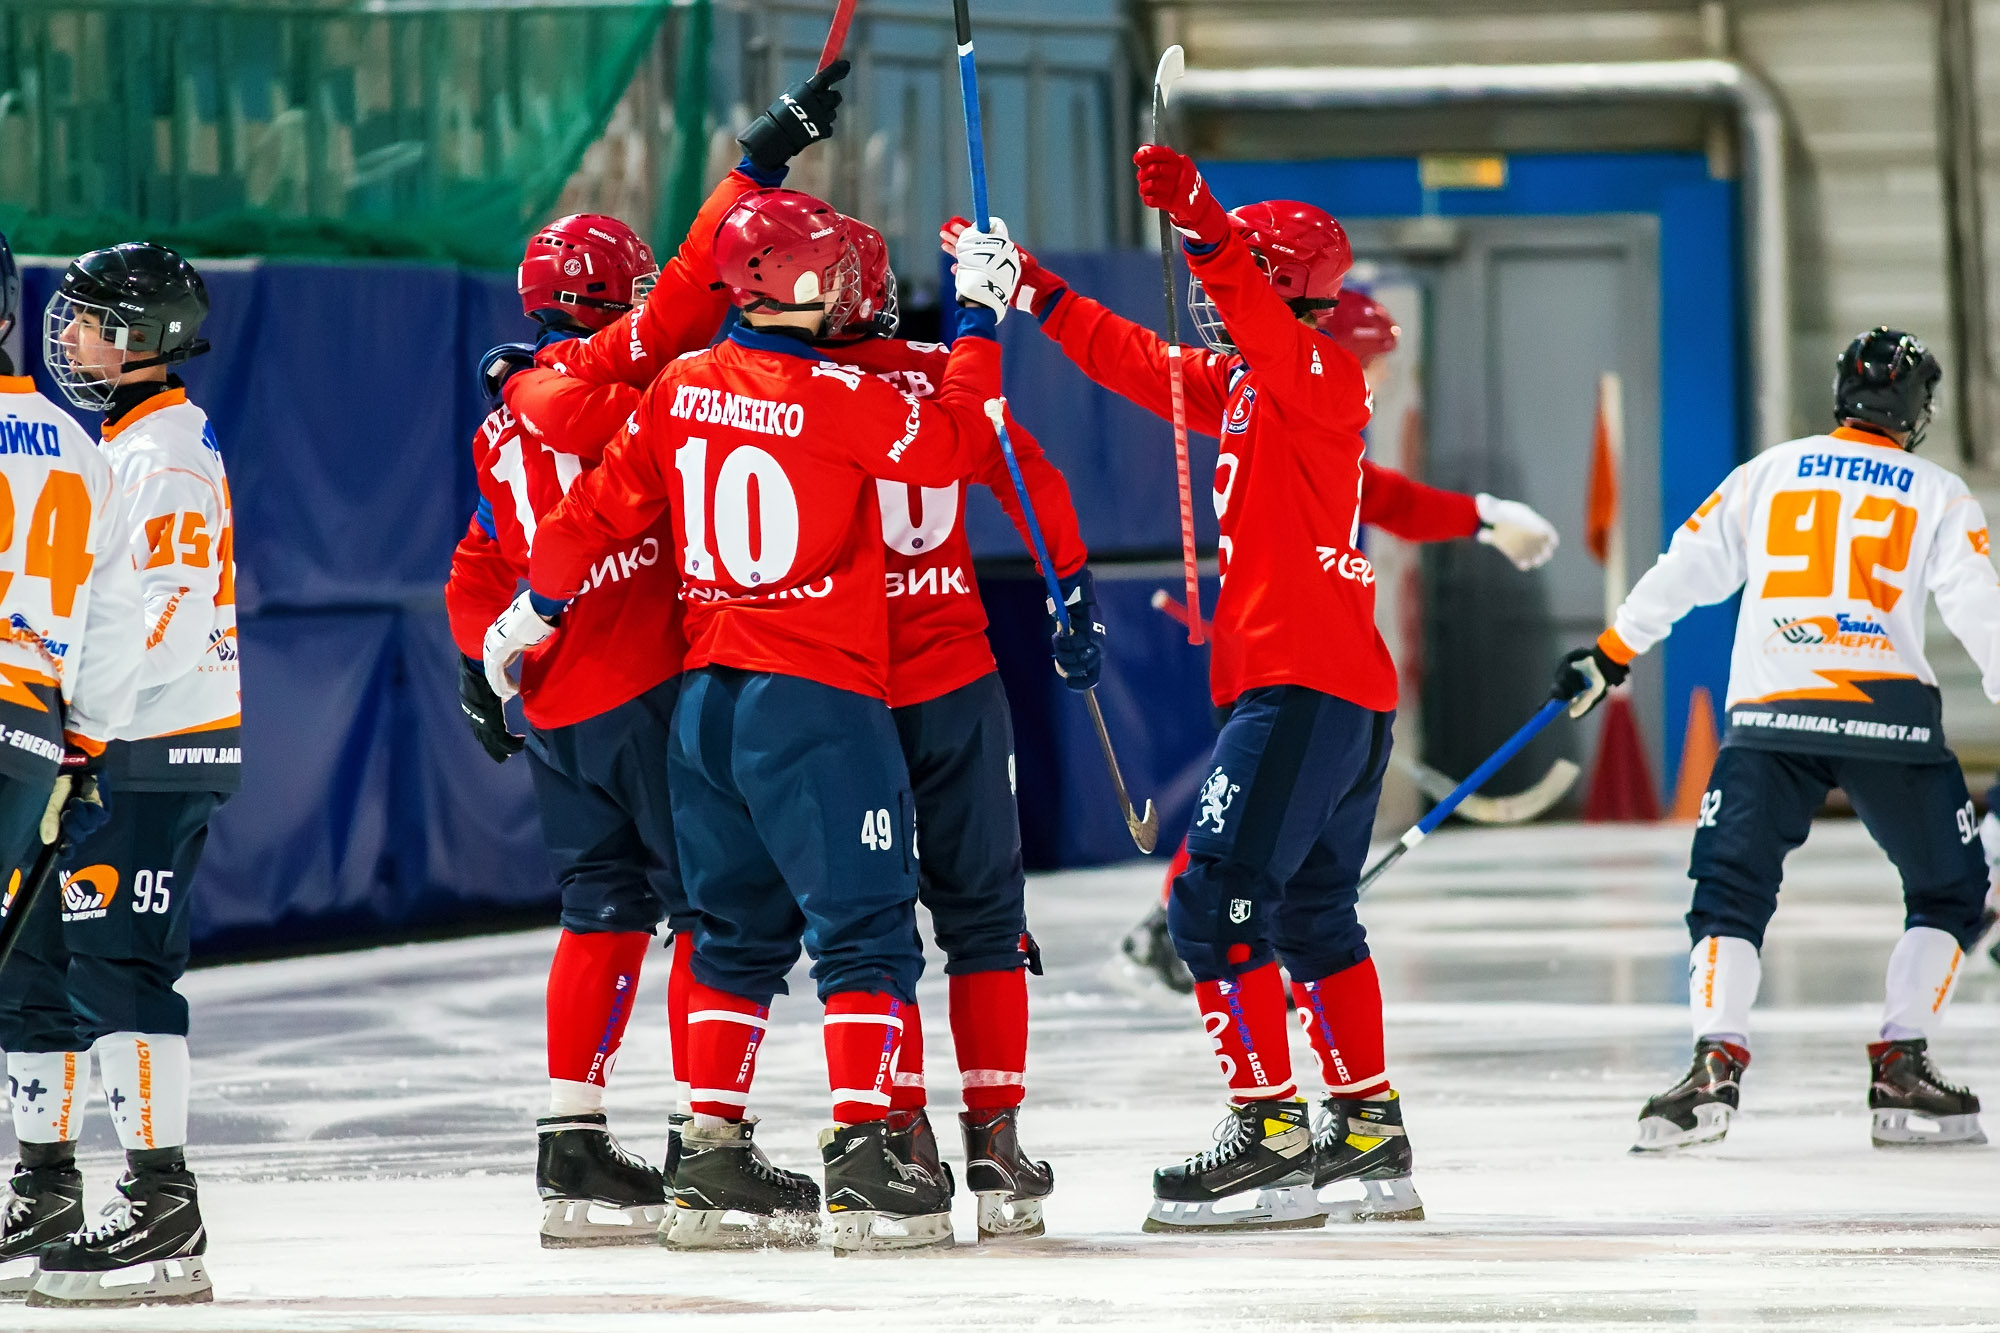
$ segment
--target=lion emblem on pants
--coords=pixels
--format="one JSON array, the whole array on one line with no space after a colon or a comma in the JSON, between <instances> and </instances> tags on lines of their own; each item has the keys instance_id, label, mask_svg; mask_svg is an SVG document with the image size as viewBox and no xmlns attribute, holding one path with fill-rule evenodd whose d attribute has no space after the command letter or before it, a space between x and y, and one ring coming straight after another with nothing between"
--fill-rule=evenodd
<instances>
[{"instance_id":1,"label":"lion emblem on pants","mask_svg":"<svg viewBox=\"0 0 2000 1333\"><path fill-rule=\"evenodd\" d=\"M1218 766L1199 791L1199 814L1195 827L1199 829L1208 829L1219 835L1224 831L1225 816L1241 786L1230 781L1222 768Z\"/></svg>"}]
</instances>

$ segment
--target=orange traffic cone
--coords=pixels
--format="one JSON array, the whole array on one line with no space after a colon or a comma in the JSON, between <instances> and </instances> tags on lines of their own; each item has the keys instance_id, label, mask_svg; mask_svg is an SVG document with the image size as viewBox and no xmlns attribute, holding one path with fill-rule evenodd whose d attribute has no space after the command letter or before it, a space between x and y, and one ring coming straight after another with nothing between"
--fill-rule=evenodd
<instances>
[{"instance_id":1,"label":"orange traffic cone","mask_svg":"<svg viewBox=\"0 0 2000 1333\"><path fill-rule=\"evenodd\" d=\"M1614 693L1603 705L1604 715L1596 760L1584 806L1584 819L1591 822L1658 821L1660 808L1641 739L1628 696Z\"/></svg>"},{"instance_id":2,"label":"orange traffic cone","mask_svg":"<svg viewBox=\"0 0 2000 1333\"><path fill-rule=\"evenodd\" d=\"M1674 821L1693 821L1699 819L1701 802L1719 751L1717 725L1711 697L1705 687L1696 686L1690 693L1688 719L1672 811Z\"/></svg>"}]
</instances>

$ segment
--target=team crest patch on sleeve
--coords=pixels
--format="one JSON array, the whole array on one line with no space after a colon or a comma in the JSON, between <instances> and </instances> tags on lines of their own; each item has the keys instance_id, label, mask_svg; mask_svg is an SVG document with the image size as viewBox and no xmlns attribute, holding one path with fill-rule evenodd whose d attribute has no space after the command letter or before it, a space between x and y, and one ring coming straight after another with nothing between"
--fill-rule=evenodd
<instances>
[{"instance_id":1,"label":"team crest patch on sleeve","mask_svg":"<svg viewBox=\"0 0 2000 1333\"><path fill-rule=\"evenodd\" d=\"M1226 817L1235 796L1240 790L1240 785L1229 780L1223 768L1218 766L1199 791L1199 816L1194 827L1220 834L1224 831Z\"/></svg>"}]
</instances>

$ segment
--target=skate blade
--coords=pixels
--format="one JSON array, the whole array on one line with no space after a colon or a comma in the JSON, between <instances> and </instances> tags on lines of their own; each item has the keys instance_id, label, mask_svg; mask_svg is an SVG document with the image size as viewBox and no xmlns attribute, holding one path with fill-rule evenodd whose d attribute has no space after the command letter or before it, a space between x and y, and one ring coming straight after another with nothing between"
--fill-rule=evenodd
<instances>
[{"instance_id":1,"label":"skate blade","mask_svg":"<svg viewBox=\"0 0 2000 1333\"><path fill-rule=\"evenodd\" d=\"M1932 1116L1904 1108L1873 1110L1872 1141L1876 1147L1975 1147L1989 1142L1981 1126L1978 1113L1948 1116Z\"/></svg>"},{"instance_id":2,"label":"skate blade","mask_svg":"<svg viewBox=\"0 0 2000 1333\"><path fill-rule=\"evenodd\" d=\"M791 1213L762 1214L733 1210L710 1210L675 1207L659 1230L659 1244L679 1251L816 1247L820 1238L820 1221L817 1214L795 1212Z\"/></svg>"},{"instance_id":3,"label":"skate blade","mask_svg":"<svg viewBox=\"0 0 2000 1333\"><path fill-rule=\"evenodd\" d=\"M39 1259L31 1255L0 1262L0 1301L14 1301L24 1299L34 1286L40 1272Z\"/></svg>"},{"instance_id":4,"label":"skate blade","mask_svg":"<svg viewBox=\"0 0 2000 1333\"><path fill-rule=\"evenodd\" d=\"M1324 1226L1324 1214L1311 1183L1246 1191L1220 1199L1198 1203L1155 1199L1141 1228L1148 1233L1207 1232L1317 1228Z\"/></svg>"},{"instance_id":5,"label":"skate blade","mask_svg":"<svg viewBox=\"0 0 2000 1333\"><path fill-rule=\"evenodd\" d=\"M867 1253L950 1247L956 1244L950 1212L914 1215L842 1210L831 1214L829 1227L834 1253L838 1256Z\"/></svg>"},{"instance_id":6,"label":"skate blade","mask_svg":"<svg viewBox=\"0 0 2000 1333\"><path fill-rule=\"evenodd\" d=\"M27 1299L28 1306L112 1308L152 1305L208 1303L214 1301L212 1286L200 1256L150 1262L103 1272L43 1270Z\"/></svg>"},{"instance_id":7,"label":"skate blade","mask_svg":"<svg viewBox=\"0 0 2000 1333\"><path fill-rule=\"evenodd\" d=\"M655 1244L668 1210L665 1205L615 1205L593 1200L547 1199L540 1234L541 1247L548 1249Z\"/></svg>"},{"instance_id":8,"label":"skate blade","mask_svg":"<svg viewBox=\"0 0 2000 1333\"><path fill-rule=\"evenodd\" d=\"M1425 1220L1424 1207L1410 1176L1388 1178L1336 1181L1320 1188L1316 1195L1328 1223L1400 1222ZM1363 1198L1341 1197L1340 1191L1354 1184L1362 1185Z\"/></svg>"},{"instance_id":9,"label":"skate blade","mask_svg":"<svg viewBox=\"0 0 2000 1333\"><path fill-rule=\"evenodd\" d=\"M1666 1118L1657 1116L1641 1118L1638 1136L1630 1151L1634 1153L1664 1152L1720 1141L1726 1136L1734 1110L1722 1102L1703 1104L1695 1108L1696 1125L1690 1129L1683 1129Z\"/></svg>"},{"instance_id":10,"label":"skate blade","mask_svg":"<svg viewBox=\"0 0 2000 1333\"><path fill-rule=\"evenodd\" d=\"M977 1226L979 1243L1039 1237L1046 1234L1042 1198L1017 1198L1005 1190L978 1193Z\"/></svg>"}]
</instances>

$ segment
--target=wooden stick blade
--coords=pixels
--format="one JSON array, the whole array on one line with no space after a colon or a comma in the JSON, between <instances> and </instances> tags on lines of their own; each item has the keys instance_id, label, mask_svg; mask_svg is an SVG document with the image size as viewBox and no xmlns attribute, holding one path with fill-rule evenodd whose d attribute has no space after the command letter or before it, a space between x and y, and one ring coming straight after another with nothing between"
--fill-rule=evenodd
<instances>
[{"instance_id":1,"label":"wooden stick blade","mask_svg":"<svg viewBox=\"0 0 2000 1333\"><path fill-rule=\"evenodd\" d=\"M1144 854L1153 854L1158 842L1158 816L1151 799L1146 799L1143 815L1135 817L1127 807L1126 816L1128 829L1138 849Z\"/></svg>"},{"instance_id":2,"label":"wooden stick blade","mask_svg":"<svg viewBox=\"0 0 2000 1333\"><path fill-rule=\"evenodd\" d=\"M1185 74L1185 54L1181 45L1175 44L1168 47L1163 53L1157 67L1154 84L1156 105L1163 108L1170 104L1175 88Z\"/></svg>"}]
</instances>

